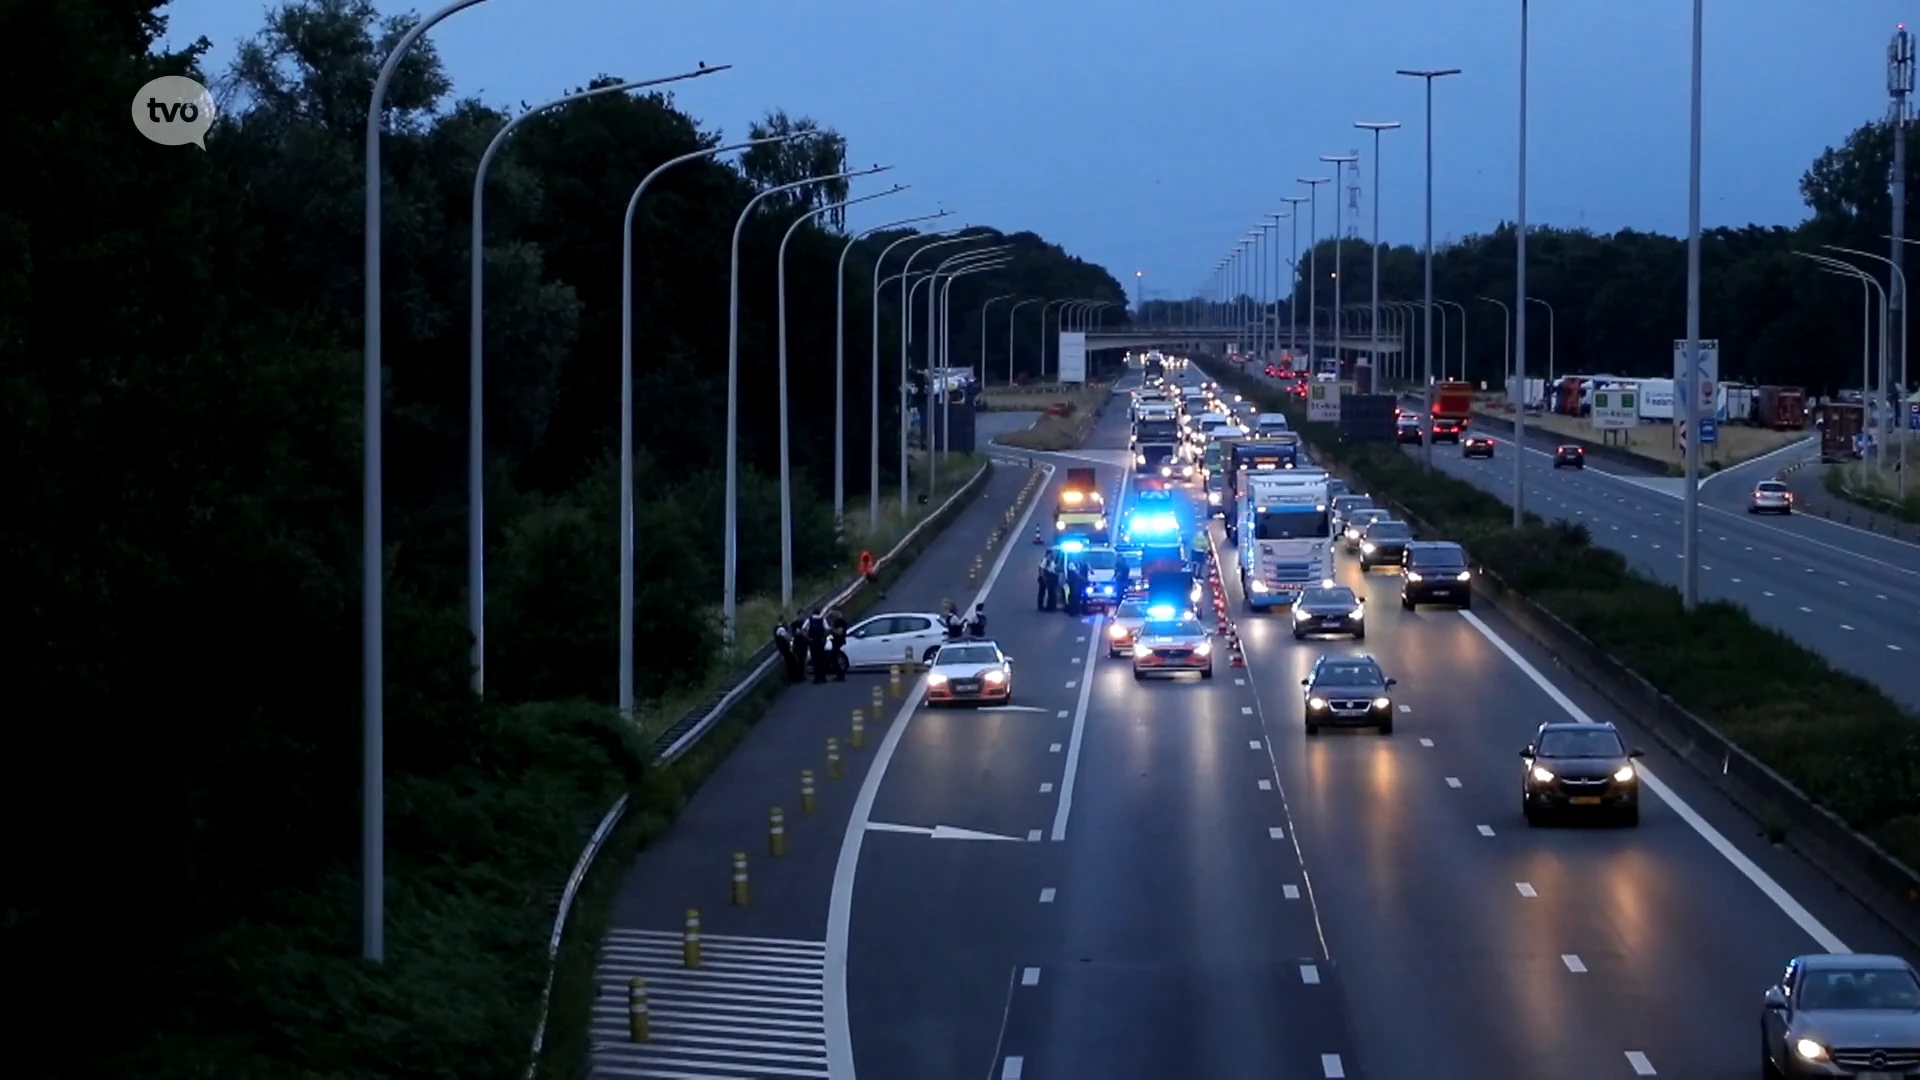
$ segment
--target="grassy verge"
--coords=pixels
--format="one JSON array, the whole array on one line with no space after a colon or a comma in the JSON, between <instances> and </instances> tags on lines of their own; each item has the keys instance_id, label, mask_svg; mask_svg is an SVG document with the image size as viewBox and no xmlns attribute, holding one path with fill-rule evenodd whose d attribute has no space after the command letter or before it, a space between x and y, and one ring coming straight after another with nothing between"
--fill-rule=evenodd
<instances>
[{"instance_id":1,"label":"grassy verge","mask_svg":"<svg viewBox=\"0 0 1920 1080\"><path fill-rule=\"evenodd\" d=\"M595 975L599 946L606 934L625 873L637 853L662 836L702 782L744 740L785 686L779 679L768 679L751 692L707 735L671 766L650 769L631 792L628 815L606 844L581 889L556 965L547 1039L540 1064L540 1077L562 1080L585 1074L584 1064L589 1058L591 1019L598 985ZM875 587L861 590L846 607L850 617L869 609L942 532L940 526L927 530L893 562L876 574ZM989 556L1012 536L998 529L985 554ZM953 481L956 489L977 470L977 463ZM1030 498L1038 484L1023 491L1023 498ZM964 504L954 507L954 518L966 508ZM896 538L878 551L891 550Z\"/></svg>"},{"instance_id":2,"label":"grassy verge","mask_svg":"<svg viewBox=\"0 0 1920 1080\"><path fill-rule=\"evenodd\" d=\"M1526 420L1529 427L1554 433L1559 436L1612 446L1628 453L1647 458L1670 470L1684 465L1684 454L1670 425L1648 424L1614 433L1598 431L1587 420L1556 414L1528 413ZM1736 424L1722 424L1717 429L1717 442L1705 448L1702 458L1703 468L1718 470L1753 459L1805 438L1807 431L1777 431ZM1513 409L1501 403L1496 405L1476 406L1475 413L1499 420L1512 421Z\"/></svg>"},{"instance_id":3,"label":"grassy verge","mask_svg":"<svg viewBox=\"0 0 1920 1080\"><path fill-rule=\"evenodd\" d=\"M1039 396L1031 398L1032 408L1046 410L1058 405L1062 407L1058 414L1049 411L1028 430L1008 433L999 437L998 442L1003 445L1032 450L1060 451L1078 448L1090 433L1111 393L1109 384L1091 383L1081 387L1065 387L1057 397Z\"/></svg>"},{"instance_id":4,"label":"grassy verge","mask_svg":"<svg viewBox=\"0 0 1920 1080\"><path fill-rule=\"evenodd\" d=\"M877 530L868 534L866 501L863 497L857 510L850 506L846 518L847 560L827 576L794 583L797 604L806 604L844 585L854 576L859 550L871 550L878 559L973 476L987 459L979 454L942 454L935 475L935 494L922 506L915 499L902 515L895 494L883 493ZM739 681L739 668L769 640L781 611L778 596L742 597L737 612L738 635L733 650L699 683L641 703L638 716L644 739L653 739L717 693ZM916 496L926 491L925 473L916 467L910 470L910 494ZM720 615L717 606L707 614L717 621ZM844 612L851 618L858 610L851 607Z\"/></svg>"},{"instance_id":5,"label":"grassy verge","mask_svg":"<svg viewBox=\"0 0 1920 1080\"><path fill-rule=\"evenodd\" d=\"M1850 503L1912 523L1920 523L1920 484L1909 484L1907 492L1902 496L1896 479L1868 462L1851 462L1827 468L1822 478L1823 484L1830 493Z\"/></svg>"},{"instance_id":6,"label":"grassy verge","mask_svg":"<svg viewBox=\"0 0 1920 1080\"><path fill-rule=\"evenodd\" d=\"M1302 410L1246 378L1227 371L1220 379L1267 408L1284 411L1321 458L1352 473L1370 492L1398 503L1446 536L1463 544L1483 567L1585 636L1912 868L1920 865L1920 737L1913 718L1866 680L1836 671L1816 654L1753 620L1739 606L1714 601L1686 612L1677 591L1634 574L1619 554L1595 546L1584 526L1529 517L1521 531L1511 529L1511 508L1475 486L1425 468L1395 447L1342 445L1333 425L1308 423Z\"/></svg>"}]
</instances>

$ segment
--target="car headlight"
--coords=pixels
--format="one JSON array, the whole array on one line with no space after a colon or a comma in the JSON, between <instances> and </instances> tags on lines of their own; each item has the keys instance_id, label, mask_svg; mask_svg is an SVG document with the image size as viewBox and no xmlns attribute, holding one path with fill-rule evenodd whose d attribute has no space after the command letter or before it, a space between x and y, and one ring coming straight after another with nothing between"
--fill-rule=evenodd
<instances>
[{"instance_id":1,"label":"car headlight","mask_svg":"<svg viewBox=\"0 0 1920 1080\"><path fill-rule=\"evenodd\" d=\"M1795 1050L1798 1055L1805 1060L1814 1062L1825 1060L1827 1056L1827 1051L1825 1047L1814 1040L1802 1038L1796 1041Z\"/></svg>"},{"instance_id":2,"label":"car headlight","mask_svg":"<svg viewBox=\"0 0 1920 1080\"><path fill-rule=\"evenodd\" d=\"M1147 461L1145 454L1136 454L1135 459L1135 463L1138 465L1145 465Z\"/></svg>"},{"instance_id":3,"label":"car headlight","mask_svg":"<svg viewBox=\"0 0 1920 1080\"><path fill-rule=\"evenodd\" d=\"M1292 609L1293 618L1298 621L1310 618L1309 612L1295 605Z\"/></svg>"},{"instance_id":4,"label":"car headlight","mask_svg":"<svg viewBox=\"0 0 1920 1080\"><path fill-rule=\"evenodd\" d=\"M1624 783L1633 782L1636 778L1636 773L1631 763L1622 765L1613 775L1613 779L1617 782Z\"/></svg>"},{"instance_id":5,"label":"car headlight","mask_svg":"<svg viewBox=\"0 0 1920 1080\"><path fill-rule=\"evenodd\" d=\"M1405 575L1406 580L1410 582L1419 582L1423 580L1423 576L1416 572L1408 571Z\"/></svg>"},{"instance_id":6,"label":"car headlight","mask_svg":"<svg viewBox=\"0 0 1920 1080\"><path fill-rule=\"evenodd\" d=\"M1152 651L1151 647L1144 643L1139 643L1134 647L1133 654L1136 658L1143 658L1151 655Z\"/></svg>"},{"instance_id":7,"label":"car headlight","mask_svg":"<svg viewBox=\"0 0 1920 1080\"><path fill-rule=\"evenodd\" d=\"M1350 612L1349 617L1355 619L1360 619L1364 617L1365 611L1364 606L1358 606Z\"/></svg>"},{"instance_id":8,"label":"car headlight","mask_svg":"<svg viewBox=\"0 0 1920 1080\"><path fill-rule=\"evenodd\" d=\"M1371 553L1376 550L1375 546L1370 542L1363 542L1360 547L1364 553Z\"/></svg>"},{"instance_id":9,"label":"car headlight","mask_svg":"<svg viewBox=\"0 0 1920 1080\"><path fill-rule=\"evenodd\" d=\"M1172 473L1171 467L1163 466L1161 469L1161 475L1164 479L1170 477Z\"/></svg>"},{"instance_id":10,"label":"car headlight","mask_svg":"<svg viewBox=\"0 0 1920 1080\"><path fill-rule=\"evenodd\" d=\"M990 670L984 674L984 681L988 683L997 684L1003 683L1007 681L1007 673L1001 670Z\"/></svg>"},{"instance_id":11,"label":"car headlight","mask_svg":"<svg viewBox=\"0 0 1920 1080\"><path fill-rule=\"evenodd\" d=\"M1208 494L1208 500L1211 505L1220 505L1222 501L1222 493L1217 491L1210 491Z\"/></svg>"},{"instance_id":12,"label":"car headlight","mask_svg":"<svg viewBox=\"0 0 1920 1080\"><path fill-rule=\"evenodd\" d=\"M948 676L937 672L928 674L928 684L931 686L938 686L945 685L948 681Z\"/></svg>"},{"instance_id":13,"label":"car headlight","mask_svg":"<svg viewBox=\"0 0 1920 1080\"><path fill-rule=\"evenodd\" d=\"M1390 708L1392 704L1391 699L1383 696L1375 698L1372 702L1373 708L1382 710Z\"/></svg>"},{"instance_id":14,"label":"car headlight","mask_svg":"<svg viewBox=\"0 0 1920 1080\"><path fill-rule=\"evenodd\" d=\"M1203 641L1195 647L1193 651L1195 655L1205 657L1211 654L1213 647L1211 641Z\"/></svg>"},{"instance_id":15,"label":"car headlight","mask_svg":"<svg viewBox=\"0 0 1920 1080\"><path fill-rule=\"evenodd\" d=\"M1543 766L1535 765L1531 771L1531 774L1534 780L1544 783L1551 782L1555 779L1555 774Z\"/></svg>"},{"instance_id":16,"label":"car headlight","mask_svg":"<svg viewBox=\"0 0 1920 1080\"><path fill-rule=\"evenodd\" d=\"M1183 477L1191 478L1194 472L1193 466L1189 464L1183 467Z\"/></svg>"},{"instance_id":17,"label":"car headlight","mask_svg":"<svg viewBox=\"0 0 1920 1080\"><path fill-rule=\"evenodd\" d=\"M1116 624L1109 627L1108 633L1110 638L1117 641L1123 639L1126 635L1126 629L1121 625Z\"/></svg>"},{"instance_id":18,"label":"car headlight","mask_svg":"<svg viewBox=\"0 0 1920 1080\"><path fill-rule=\"evenodd\" d=\"M1326 699L1318 697L1311 697L1308 702L1309 708L1315 710L1322 710L1326 709L1328 704Z\"/></svg>"},{"instance_id":19,"label":"car headlight","mask_svg":"<svg viewBox=\"0 0 1920 1080\"><path fill-rule=\"evenodd\" d=\"M1263 594L1269 591L1267 584L1263 581L1256 579L1250 582L1253 592Z\"/></svg>"},{"instance_id":20,"label":"car headlight","mask_svg":"<svg viewBox=\"0 0 1920 1080\"><path fill-rule=\"evenodd\" d=\"M1466 582L1471 579L1471 571L1461 571L1457 576L1457 581Z\"/></svg>"}]
</instances>

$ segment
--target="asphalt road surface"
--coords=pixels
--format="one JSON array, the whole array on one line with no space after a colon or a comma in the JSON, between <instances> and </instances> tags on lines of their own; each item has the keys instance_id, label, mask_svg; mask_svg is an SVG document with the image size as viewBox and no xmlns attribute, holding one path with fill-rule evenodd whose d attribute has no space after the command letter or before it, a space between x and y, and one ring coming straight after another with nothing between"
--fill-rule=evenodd
<instances>
[{"instance_id":1,"label":"asphalt road surface","mask_svg":"<svg viewBox=\"0 0 1920 1080\"><path fill-rule=\"evenodd\" d=\"M1702 597L1743 604L1756 619L1817 652L1836 667L1867 679L1910 708L1920 708L1920 581L1920 546L1809 515L1751 515L1746 508L1754 484L1812 450L1806 445L1708 477L1700 486L1700 586ZM1585 469L1551 468L1552 436L1529 431L1523 473L1526 509L1545 518L1585 523L1596 543L1621 553L1645 575L1678 587L1683 567L1681 480L1641 475L1593 457ZM1477 428L1497 441L1494 459L1464 459L1458 446L1444 443L1432 447L1436 466L1511 503L1514 447L1511 434ZM1407 446L1407 454L1424 454L1423 447Z\"/></svg>"},{"instance_id":2,"label":"asphalt road surface","mask_svg":"<svg viewBox=\"0 0 1920 1080\"><path fill-rule=\"evenodd\" d=\"M920 711L889 735L851 860L842 852L850 1060L869 1078L1374 1077L1751 1077L1759 994L1791 955L1828 948L1898 952L1890 933L1806 866L1757 839L1757 828L1629 726L1628 740L1645 748L1649 790L1640 827L1526 828L1519 813L1517 751L1542 720L1615 718L1584 688L1557 682L1549 662L1491 612L1399 611L1393 574L1340 573L1371 596L1369 650L1400 680L1397 732L1304 736L1298 683L1315 655L1359 650L1347 642L1294 643L1282 616L1240 616L1249 667L1218 666L1215 680L1135 684L1124 661L1104 659L1098 621L1031 609L1032 570L1015 556L990 599L995 635L1015 660L1016 703L1035 712ZM899 830L943 825L1005 838L947 840ZM1116 417L1102 423L1095 446L1110 451L1122 438Z\"/></svg>"}]
</instances>

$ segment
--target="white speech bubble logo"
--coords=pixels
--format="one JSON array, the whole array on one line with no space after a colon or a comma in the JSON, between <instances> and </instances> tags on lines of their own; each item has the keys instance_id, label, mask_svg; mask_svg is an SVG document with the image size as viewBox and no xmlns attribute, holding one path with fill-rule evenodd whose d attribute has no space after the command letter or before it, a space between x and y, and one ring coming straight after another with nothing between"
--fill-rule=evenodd
<instances>
[{"instance_id":1,"label":"white speech bubble logo","mask_svg":"<svg viewBox=\"0 0 1920 1080\"><path fill-rule=\"evenodd\" d=\"M215 118L215 106L207 89L195 80L181 76L164 76L145 84L136 94L132 104L132 119L137 130L149 140L162 145L174 146L191 144L206 150L204 139Z\"/></svg>"}]
</instances>

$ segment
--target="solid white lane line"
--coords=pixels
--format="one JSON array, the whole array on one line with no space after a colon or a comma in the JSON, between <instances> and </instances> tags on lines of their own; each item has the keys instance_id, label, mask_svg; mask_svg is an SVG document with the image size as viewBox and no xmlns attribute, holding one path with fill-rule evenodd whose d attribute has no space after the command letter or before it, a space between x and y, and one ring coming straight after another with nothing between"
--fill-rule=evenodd
<instances>
[{"instance_id":1,"label":"solid white lane line","mask_svg":"<svg viewBox=\"0 0 1920 1080\"><path fill-rule=\"evenodd\" d=\"M1476 826L1478 833L1484 837L1491 837L1495 835L1494 829L1488 825L1482 824Z\"/></svg>"},{"instance_id":2,"label":"solid white lane line","mask_svg":"<svg viewBox=\"0 0 1920 1080\"><path fill-rule=\"evenodd\" d=\"M1038 984L1040 980L1040 969L1037 967L1024 967L1022 973L1021 980L1021 984L1025 986L1033 986Z\"/></svg>"},{"instance_id":3,"label":"solid white lane line","mask_svg":"<svg viewBox=\"0 0 1920 1080\"><path fill-rule=\"evenodd\" d=\"M1080 693L1074 714L1066 755L1065 771L1060 785L1056 811L1050 836L1051 841L1061 841L1065 838L1084 739L1093 678L1081 679ZM1094 661L1094 653L1101 644L1097 635L1090 635L1086 660L1090 668Z\"/></svg>"},{"instance_id":4,"label":"solid white lane line","mask_svg":"<svg viewBox=\"0 0 1920 1080\"><path fill-rule=\"evenodd\" d=\"M1530 882L1516 882L1515 885L1517 891L1522 897L1529 898L1537 898L1537 892Z\"/></svg>"},{"instance_id":5,"label":"solid white lane line","mask_svg":"<svg viewBox=\"0 0 1920 1080\"><path fill-rule=\"evenodd\" d=\"M1718 853L1751 882L1793 922L1829 953L1850 953L1850 948L1768 874L1735 846L1647 767L1641 764L1638 768L1641 783L1669 806ZM1502 653L1574 721L1594 724L1593 719L1493 630L1471 612L1462 611L1461 616Z\"/></svg>"},{"instance_id":6,"label":"solid white lane line","mask_svg":"<svg viewBox=\"0 0 1920 1080\"><path fill-rule=\"evenodd\" d=\"M831 889L827 923L822 1005L826 1031L827 1070L835 1080L856 1080L848 1005L847 968L855 881L862 847L875 801L889 765L918 710L918 702L924 693L924 677L915 681L877 749L856 798L838 856ZM1017 544L1004 544L974 599L974 604L984 604ZM1011 535L1024 534L1042 498L1031 499ZM1044 469L1045 482L1049 482L1055 470L1050 464ZM1038 840L1038 830L1030 831L1028 840Z\"/></svg>"},{"instance_id":7,"label":"solid white lane line","mask_svg":"<svg viewBox=\"0 0 1920 1080\"><path fill-rule=\"evenodd\" d=\"M1570 973L1585 973L1588 969L1579 956L1575 954L1562 954L1561 959Z\"/></svg>"},{"instance_id":8,"label":"solid white lane line","mask_svg":"<svg viewBox=\"0 0 1920 1080\"><path fill-rule=\"evenodd\" d=\"M1652 1076L1657 1074L1655 1069L1645 1053L1638 1051L1626 1051L1625 1056L1637 1076Z\"/></svg>"},{"instance_id":9,"label":"solid white lane line","mask_svg":"<svg viewBox=\"0 0 1920 1080\"><path fill-rule=\"evenodd\" d=\"M1310 964L1302 964L1299 970L1304 984L1315 985L1320 984L1320 978L1317 966Z\"/></svg>"}]
</instances>

